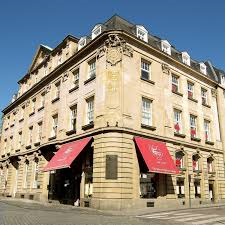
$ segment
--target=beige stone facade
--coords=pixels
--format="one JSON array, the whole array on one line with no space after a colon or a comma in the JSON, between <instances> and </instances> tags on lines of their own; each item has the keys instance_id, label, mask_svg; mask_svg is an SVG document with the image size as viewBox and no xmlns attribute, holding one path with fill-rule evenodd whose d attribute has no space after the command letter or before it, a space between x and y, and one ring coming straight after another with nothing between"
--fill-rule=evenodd
<instances>
[{"instance_id":1,"label":"beige stone facade","mask_svg":"<svg viewBox=\"0 0 225 225\"><path fill-rule=\"evenodd\" d=\"M104 24L95 26L93 39L84 37L79 40L69 35L54 49L41 45L36 54L27 74L18 82L20 87L17 98L3 111L3 123L0 150L0 195L13 197L74 204L74 192L67 196L63 195L72 178L65 178L71 169L75 171L72 175L74 189L81 205L104 209L118 209L153 206L158 207L184 207L190 205L225 202L224 158L225 140L225 102L224 87L218 78L221 72L205 62L207 69L206 75L199 70L197 61L191 61L191 66L179 60L172 54L154 46L132 33L116 27L110 28L112 20L131 28L127 21L115 16ZM174 161L181 171L179 175L157 174L148 171L139 150L134 141L135 136L165 142ZM65 175L59 171L43 172L42 170L64 143L82 139L86 137L93 137L93 141L74 162L73 168L65 170ZM64 179L62 187L54 186L63 175ZM151 181L155 184L153 193L145 192L151 186ZM214 79L208 74L214 74Z\"/></svg>"}]
</instances>

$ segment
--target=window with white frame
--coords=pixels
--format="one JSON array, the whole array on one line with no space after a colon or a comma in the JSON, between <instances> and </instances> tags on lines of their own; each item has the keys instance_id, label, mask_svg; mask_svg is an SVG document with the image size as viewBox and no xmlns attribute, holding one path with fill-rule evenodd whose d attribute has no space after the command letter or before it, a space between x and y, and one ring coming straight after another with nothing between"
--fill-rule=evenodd
<instances>
[{"instance_id":1,"label":"window with white frame","mask_svg":"<svg viewBox=\"0 0 225 225\"><path fill-rule=\"evenodd\" d=\"M57 65L60 65L62 62L62 51L60 51L57 56Z\"/></svg>"},{"instance_id":2,"label":"window with white frame","mask_svg":"<svg viewBox=\"0 0 225 225\"><path fill-rule=\"evenodd\" d=\"M40 142L42 138L42 130L43 122L42 121L38 123L37 137L37 141Z\"/></svg>"},{"instance_id":3,"label":"window with white frame","mask_svg":"<svg viewBox=\"0 0 225 225\"><path fill-rule=\"evenodd\" d=\"M176 187L177 197L180 198L185 198L185 191L184 178L179 178L178 176L177 180L177 184Z\"/></svg>"},{"instance_id":4,"label":"window with white frame","mask_svg":"<svg viewBox=\"0 0 225 225\"><path fill-rule=\"evenodd\" d=\"M60 97L60 81L56 83L55 84L55 88L54 99L59 99Z\"/></svg>"},{"instance_id":5,"label":"window with white frame","mask_svg":"<svg viewBox=\"0 0 225 225\"><path fill-rule=\"evenodd\" d=\"M24 165L24 182L23 187L26 188L28 187L28 177L29 163L27 160Z\"/></svg>"},{"instance_id":6,"label":"window with white frame","mask_svg":"<svg viewBox=\"0 0 225 225\"><path fill-rule=\"evenodd\" d=\"M87 124L89 124L93 122L94 120L94 97L90 97L92 98L88 98L86 101L87 105Z\"/></svg>"},{"instance_id":7,"label":"window with white frame","mask_svg":"<svg viewBox=\"0 0 225 225\"><path fill-rule=\"evenodd\" d=\"M209 173L212 173L213 171L213 161L214 161L212 157L208 157L210 158L207 158L207 169Z\"/></svg>"},{"instance_id":8,"label":"window with white frame","mask_svg":"<svg viewBox=\"0 0 225 225\"><path fill-rule=\"evenodd\" d=\"M151 78L151 64L143 60L141 60L141 78L146 80L150 80Z\"/></svg>"},{"instance_id":9,"label":"window with white frame","mask_svg":"<svg viewBox=\"0 0 225 225\"><path fill-rule=\"evenodd\" d=\"M179 92L179 77L173 74L172 75L172 92L176 93Z\"/></svg>"},{"instance_id":10,"label":"window with white frame","mask_svg":"<svg viewBox=\"0 0 225 225\"><path fill-rule=\"evenodd\" d=\"M225 74L221 74L221 84L224 85L225 85Z\"/></svg>"},{"instance_id":11,"label":"window with white frame","mask_svg":"<svg viewBox=\"0 0 225 225\"><path fill-rule=\"evenodd\" d=\"M207 71L206 69L206 65L203 63L199 63L200 67L200 72L206 75Z\"/></svg>"},{"instance_id":12,"label":"window with white frame","mask_svg":"<svg viewBox=\"0 0 225 225\"><path fill-rule=\"evenodd\" d=\"M207 97L207 90L203 88L201 88L201 93L202 103L203 105L207 105L208 104Z\"/></svg>"},{"instance_id":13,"label":"window with white frame","mask_svg":"<svg viewBox=\"0 0 225 225\"><path fill-rule=\"evenodd\" d=\"M136 28L136 34L138 38L146 42L148 42L148 32L143 26L137 25Z\"/></svg>"},{"instance_id":14,"label":"window with white frame","mask_svg":"<svg viewBox=\"0 0 225 225\"><path fill-rule=\"evenodd\" d=\"M197 117L193 115L190 115L190 134L192 138L195 138L197 134Z\"/></svg>"},{"instance_id":15,"label":"window with white frame","mask_svg":"<svg viewBox=\"0 0 225 225\"><path fill-rule=\"evenodd\" d=\"M18 141L18 148L20 149L22 145L22 131L19 132Z\"/></svg>"},{"instance_id":16,"label":"window with white frame","mask_svg":"<svg viewBox=\"0 0 225 225\"><path fill-rule=\"evenodd\" d=\"M51 136L54 137L58 136L57 135L58 125L58 114L57 114L53 116L52 119L52 132Z\"/></svg>"},{"instance_id":17,"label":"window with white frame","mask_svg":"<svg viewBox=\"0 0 225 225\"><path fill-rule=\"evenodd\" d=\"M102 28L101 24L97 24L92 30L92 40L96 37L101 34L102 30Z\"/></svg>"},{"instance_id":18,"label":"window with white frame","mask_svg":"<svg viewBox=\"0 0 225 225\"><path fill-rule=\"evenodd\" d=\"M181 151L179 151L175 153L176 165L177 168L181 169L185 167L184 162L184 158L185 156L183 152Z\"/></svg>"},{"instance_id":19,"label":"window with white frame","mask_svg":"<svg viewBox=\"0 0 225 225\"><path fill-rule=\"evenodd\" d=\"M141 122L143 125L152 126L152 100L148 99L143 97L142 100L142 122Z\"/></svg>"},{"instance_id":20,"label":"window with white frame","mask_svg":"<svg viewBox=\"0 0 225 225\"><path fill-rule=\"evenodd\" d=\"M190 66L190 57L188 53L186 52L182 52L182 62L187 65Z\"/></svg>"},{"instance_id":21,"label":"window with white frame","mask_svg":"<svg viewBox=\"0 0 225 225\"><path fill-rule=\"evenodd\" d=\"M167 40L161 40L161 50L169 55L171 55L171 46Z\"/></svg>"},{"instance_id":22,"label":"window with white frame","mask_svg":"<svg viewBox=\"0 0 225 225\"><path fill-rule=\"evenodd\" d=\"M34 172L33 177L33 188L39 188L38 178L39 176L39 171L38 166L39 168L39 163L37 159L35 162L34 160L34 169L33 174Z\"/></svg>"},{"instance_id":23,"label":"window with white frame","mask_svg":"<svg viewBox=\"0 0 225 225\"><path fill-rule=\"evenodd\" d=\"M41 95L40 104L40 108L43 108L45 104L45 92L42 92Z\"/></svg>"},{"instance_id":24,"label":"window with white frame","mask_svg":"<svg viewBox=\"0 0 225 225\"><path fill-rule=\"evenodd\" d=\"M79 85L79 69L77 69L73 71L72 74L72 88L80 86Z\"/></svg>"},{"instance_id":25,"label":"window with white frame","mask_svg":"<svg viewBox=\"0 0 225 225\"><path fill-rule=\"evenodd\" d=\"M81 37L78 43L78 51L82 48L87 44L87 37Z\"/></svg>"},{"instance_id":26,"label":"window with white frame","mask_svg":"<svg viewBox=\"0 0 225 225\"><path fill-rule=\"evenodd\" d=\"M35 97L33 100L32 98L31 105L31 113L35 113L36 99Z\"/></svg>"},{"instance_id":27,"label":"window with white frame","mask_svg":"<svg viewBox=\"0 0 225 225\"><path fill-rule=\"evenodd\" d=\"M210 121L206 120L204 120L204 127L205 139L206 141L210 141L211 140L210 129Z\"/></svg>"},{"instance_id":28,"label":"window with white frame","mask_svg":"<svg viewBox=\"0 0 225 225\"><path fill-rule=\"evenodd\" d=\"M187 82L188 92L188 98L193 99L194 97L194 84L190 82Z\"/></svg>"},{"instance_id":29,"label":"window with white frame","mask_svg":"<svg viewBox=\"0 0 225 225\"><path fill-rule=\"evenodd\" d=\"M88 64L89 68L89 78L92 78L96 76L96 59L91 60Z\"/></svg>"},{"instance_id":30,"label":"window with white frame","mask_svg":"<svg viewBox=\"0 0 225 225\"><path fill-rule=\"evenodd\" d=\"M75 131L76 129L77 114L77 105L75 105L71 107L70 110L70 130L71 130Z\"/></svg>"},{"instance_id":31,"label":"window with white frame","mask_svg":"<svg viewBox=\"0 0 225 225\"><path fill-rule=\"evenodd\" d=\"M178 133L182 133L182 128L181 115L181 111L176 109L174 109L174 132L180 134Z\"/></svg>"},{"instance_id":32,"label":"window with white frame","mask_svg":"<svg viewBox=\"0 0 225 225\"><path fill-rule=\"evenodd\" d=\"M29 129L29 135L28 144L31 145L33 141L33 126L30 126Z\"/></svg>"},{"instance_id":33,"label":"window with white frame","mask_svg":"<svg viewBox=\"0 0 225 225\"><path fill-rule=\"evenodd\" d=\"M200 158L198 154L196 154L192 156L192 163L193 171L199 171L200 169L200 165L199 164Z\"/></svg>"}]
</instances>

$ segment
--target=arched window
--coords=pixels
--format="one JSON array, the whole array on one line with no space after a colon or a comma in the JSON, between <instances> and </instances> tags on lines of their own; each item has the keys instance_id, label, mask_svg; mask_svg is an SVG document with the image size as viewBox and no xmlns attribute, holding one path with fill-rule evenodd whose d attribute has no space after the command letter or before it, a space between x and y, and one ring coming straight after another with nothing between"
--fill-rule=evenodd
<instances>
[{"instance_id":1,"label":"arched window","mask_svg":"<svg viewBox=\"0 0 225 225\"><path fill-rule=\"evenodd\" d=\"M177 151L179 152L176 152L175 156L176 160L176 164L177 168L182 169L186 168L185 167L184 162L184 156L185 156L183 152L181 151Z\"/></svg>"},{"instance_id":2,"label":"arched window","mask_svg":"<svg viewBox=\"0 0 225 225\"><path fill-rule=\"evenodd\" d=\"M214 159L212 157L208 157L210 158L207 158L207 167L208 173L212 173L214 170L213 165Z\"/></svg>"},{"instance_id":3,"label":"arched window","mask_svg":"<svg viewBox=\"0 0 225 225\"><path fill-rule=\"evenodd\" d=\"M200 156L197 154L196 154L192 156L192 163L193 171L199 171L200 169Z\"/></svg>"}]
</instances>

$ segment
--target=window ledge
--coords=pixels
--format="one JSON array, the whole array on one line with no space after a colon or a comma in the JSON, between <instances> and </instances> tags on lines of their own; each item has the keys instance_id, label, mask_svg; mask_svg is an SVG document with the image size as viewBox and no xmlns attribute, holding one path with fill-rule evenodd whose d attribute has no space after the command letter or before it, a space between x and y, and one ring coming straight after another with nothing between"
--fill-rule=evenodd
<instances>
[{"instance_id":1,"label":"window ledge","mask_svg":"<svg viewBox=\"0 0 225 225\"><path fill-rule=\"evenodd\" d=\"M44 106L42 106L37 110L40 111L44 109Z\"/></svg>"},{"instance_id":2,"label":"window ledge","mask_svg":"<svg viewBox=\"0 0 225 225\"><path fill-rule=\"evenodd\" d=\"M93 128L94 128L94 122L92 122L86 125L82 126L82 130L87 130Z\"/></svg>"},{"instance_id":3,"label":"window ledge","mask_svg":"<svg viewBox=\"0 0 225 225\"><path fill-rule=\"evenodd\" d=\"M16 149L15 152L20 152L20 149Z\"/></svg>"},{"instance_id":4,"label":"window ledge","mask_svg":"<svg viewBox=\"0 0 225 225\"><path fill-rule=\"evenodd\" d=\"M31 144L28 145L24 148L29 149L31 148Z\"/></svg>"},{"instance_id":5,"label":"window ledge","mask_svg":"<svg viewBox=\"0 0 225 225\"><path fill-rule=\"evenodd\" d=\"M88 79L84 81L84 83L85 85L90 82L96 78L96 76L92 76L94 77L91 77Z\"/></svg>"},{"instance_id":6,"label":"window ledge","mask_svg":"<svg viewBox=\"0 0 225 225\"><path fill-rule=\"evenodd\" d=\"M184 166L183 168L179 168L179 169L181 172L185 172L187 170Z\"/></svg>"},{"instance_id":7,"label":"window ledge","mask_svg":"<svg viewBox=\"0 0 225 225\"><path fill-rule=\"evenodd\" d=\"M192 137L191 138L192 141L200 142L202 140L200 138Z\"/></svg>"},{"instance_id":8,"label":"window ledge","mask_svg":"<svg viewBox=\"0 0 225 225\"><path fill-rule=\"evenodd\" d=\"M142 128L154 131L155 130L157 129L155 128L157 127L148 125L142 124L141 123L141 128Z\"/></svg>"},{"instance_id":9,"label":"window ledge","mask_svg":"<svg viewBox=\"0 0 225 225\"><path fill-rule=\"evenodd\" d=\"M214 175L217 173L215 171L211 172L207 172L209 173L207 174Z\"/></svg>"},{"instance_id":10,"label":"window ledge","mask_svg":"<svg viewBox=\"0 0 225 225\"><path fill-rule=\"evenodd\" d=\"M142 80L149 83L154 85L156 83L154 81L146 79L142 77L141 76L141 80Z\"/></svg>"},{"instance_id":11,"label":"window ledge","mask_svg":"<svg viewBox=\"0 0 225 225\"><path fill-rule=\"evenodd\" d=\"M201 171L203 170L193 170L194 173L198 173L198 174L203 172Z\"/></svg>"},{"instance_id":12,"label":"window ledge","mask_svg":"<svg viewBox=\"0 0 225 225\"><path fill-rule=\"evenodd\" d=\"M67 134L68 136L76 133L76 130L70 130L66 132L66 136Z\"/></svg>"},{"instance_id":13,"label":"window ledge","mask_svg":"<svg viewBox=\"0 0 225 225\"><path fill-rule=\"evenodd\" d=\"M24 121L24 118L22 118L18 121L20 122Z\"/></svg>"},{"instance_id":14,"label":"window ledge","mask_svg":"<svg viewBox=\"0 0 225 225\"><path fill-rule=\"evenodd\" d=\"M206 107L211 108L211 106L207 104L203 103L201 104Z\"/></svg>"},{"instance_id":15,"label":"window ledge","mask_svg":"<svg viewBox=\"0 0 225 225\"><path fill-rule=\"evenodd\" d=\"M4 158L5 156L5 154L2 154L1 157Z\"/></svg>"},{"instance_id":16,"label":"window ledge","mask_svg":"<svg viewBox=\"0 0 225 225\"><path fill-rule=\"evenodd\" d=\"M50 141L56 139L56 136L51 136L53 137L49 137L48 140Z\"/></svg>"},{"instance_id":17,"label":"window ledge","mask_svg":"<svg viewBox=\"0 0 225 225\"><path fill-rule=\"evenodd\" d=\"M173 93L182 97L183 97L183 94L179 92L175 91L172 90L172 94Z\"/></svg>"},{"instance_id":18,"label":"window ledge","mask_svg":"<svg viewBox=\"0 0 225 225\"><path fill-rule=\"evenodd\" d=\"M60 98L58 96L56 99L55 97L52 101L52 103L53 103L57 102Z\"/></svg>"},{"instance_id":19,"label":"window ledge","mask_svg":"<svg viewBox=\"0 0 225 225\"><path fill-rule=\"evenodd\" d=\"M14 127L14 124L11 124L10 126L11 128Z\"/></svg>"},{"instance_id":20,"label":"window ledge","mask_svg":"<svg viewBox=\"0 0 225 225\"><path fill-rule=\"evenodd\" d=\"M78 89L79 89L79 85L78 85L74 87L69 90L69 94L70 93Z\"/></svg>"},{"instance_id":21,"label":"window ledge","mask_svg":"<svg viewBox=\"0 0 225 225\"><path fill-rule=\"evenodd\" d=\"M39 146L40 145L40 141L38 141L34 143L34 146Z\"/></svg>"},{"instance_id":22,"label":"window ledge","mask_svg":"<svg viewBox=\"0 0 225 225\"><path fill-rule=\"evenodd\" d=\"M214 142L210 141L207 141L206 139L205 144L212 145L214 145Z\"/></svg>"},{"instance_id":23,"label":"window ledge","mask_svg":"<svg viewBox=\"0 0 225 225\"><path fill-rule=\"evenodd\" d=\"M10 156L10 152L7 152L6 155L9 156ZM11 150L12 152L12 149Z\"/></svg>"},{"instance_id":24,"label":"window ledge","mask_svg":"<svg viewBox=\"0 0 225 225\"><path fill-rule=\"evenodd\" d=\"M6 127L5 130L6 132L8 129L8 127Z\"/></svg>"},{"instance_id":25,"label":"window ledge","mask_svg":"<svg viewBox=\"0 0 225 225\"><path fill-rule=\"evenodd\" d=\"M187 136L184 134L174 132L174 136L181 137L181 138L185 138Z\"/></svg>"},{"instance_id":26,"label":"window ledge","mask_svg":"<svg viewBox=\"0 0 225 225\"><path fill-rule=\"evenodd\" d=\"M35 114L35 112L31 112L29 115L29 117L30 117Z\"/></svg>"},{"instance_id":27,"label":"window ledge","mask_svg":"<svg viewBox=\"0 0 225 225\"><path fill-rule=\"evenodd\" d=\"M198 100L194 99L195 98L188 97L188 99L196 103L198 103Z\"/></svg>"}]
</instances>

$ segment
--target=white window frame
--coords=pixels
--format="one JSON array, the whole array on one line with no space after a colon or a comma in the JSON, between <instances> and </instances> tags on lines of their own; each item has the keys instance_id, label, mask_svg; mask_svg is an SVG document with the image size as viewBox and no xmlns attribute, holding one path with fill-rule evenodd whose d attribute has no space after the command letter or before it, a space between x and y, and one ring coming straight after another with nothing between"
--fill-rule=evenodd
<instances>
[{"instance_id":1,"label":"white window frame","mask_svg":"<svg viewBox=\"0 0 225 225\"><path fill-rule=\"evenodd\" d=\"M57 114L53 116L52 117L52 135L50 136L55 137L57 136L58 124L58 114Z\"/></svg>"},{"instance_id":2,"label":"white window frame","mask_svg":"<svg viewBox=\"0 0 225 225\"><path fill-rule=\"evenodd\" d=\"M174 93L179 92L179 77L177 75L173 74L172 75L172 92L176 92ZM176 86L176 90L173 90L173 88L175 88Z\"/></svg>"},{"instance_id":3,"label":"white window frame","mask_svg":"<svg viewBox=\"0 0 225 225\"><path fill-rule=\"evenodd\" d=\"M170 43L166 40L161 40L161 50L166 53L166 54L171 55L171 47Z\"/></svg>"},{"instance_id":4,"label":"white window frame","mask_svg":"<svg viewBox=\"0 0 225 225\"><path fill-rule=\"evenodd\" d=\"M78 43L78 51L82 48L87 44L87 37L85 36L86 37L81 37Z\"/></svg>"},{"instance_id":5,"label":"white window frame","mask_svg":"<svg viewBox=\"0 0 225 225\"><path fill-rule=\"evenodd\" d=\"M94 121L94 97L95 96L91 97L86 100L87 108L86 120L87 124L93 123Z\"/></svg>"},{"instance_id":6,"label":"white window frame","mask_svg":"<svg viewBox=\"0 0 225 225\"><path fill-rule=\"evenodd\" d=\"M221 74L221 85L224 85L225 87L225 74Z\"/></svg>"},{"instance_id":7,"label":"white window frame","mask_svg":"<svg viewBox=\"0 0 225 225\"><path fill-rule=\"evenodd\" d=\"M194 99L194 84L193 83L188 81L187 84L188 94L188 98Z\"/></svg>"},{"instance_id":8,"label":"white window frame","mask_svg":"<svg viewBox=\"0 0 225 225\"><path fill-rule=\"evenodd\" d=\"M182 62L187 65L190 66L190 57L188 53L187 52L183 52L181 53L182 55Z\"/></svg>"},{"instance_id":9,"label":"white window frame","mask_svg":"<svg viewBox=\"0 0 225 225\"><path fill-rule=\"evenodd\" d=\"M210 121L205 119L204 120L204 128L205 140L207 141L211 141L211 137L210 126Z\"/></svg>"},{"instance_id":10,"label":"white window frame","mask_svg":"<svg viewBox=\"0 0 225 225\"><path fill-rule=\"evenodd\" d=\"M137 38L138 38L146 42L148 42L148 32L143 26L139 25L137 25L136 28L136 34Z\"/></svg>"},{"instance_id":11,"label":"white window frame","mask_svg":"<svg viewBox=\"0 0 225 225\"><path fill-rule=\"evenodd\" d=\"M142 120L141 122L143 125L152 126L152 100L148 99L149 98L142 97Z\"/></svg>"},{"instance_id":12,"label":"white window frame","mask_svg":"<svg viewBox=\"0 0 225 225\"><path fill-rule=\"evenodd\" d=\"M38 142L41 141L42 137L42 129L43 123L41 120L39 123L38 121L38 125L37 136L37 140Z\"/></svg>"},{"instance_id":13,"label":"white window frame","mask_svg":"<svg viewBox=\"0 0 225 225\"><path fill-rule=\"evenodd\" d=\"M101 24L97 24L92 30L92 40L97 37L97 36L101 34L102 30L102 25Z\"/></svg>"},{"instance_id":14,"label":"white window frame","mask_svg":"<svg viewBox=\"0 0 225 225\"><path fill-rule=\"evenodd\" d=\"M79 68L75 69L72 73L72 88L80 86L79 85Z\"/></svg>"},{"instance_id":15,"label":"white window frame","mask_svg":"<svg viewBox=\"0 0 225 225\"><path fill-rule=\"evenodd\" d=\"M199 63L200 68L200 72L206 75L207 74L206 65L203 63Z\"/></svg>"},{"instance_id":16,"label":"white window frame","mask_svg":"<svg viewBox=\"0 0 225 225\"><path fill-rule=\"evenodd\" d=\"M70 107L70 130L74 130L75 131L76 130L77 116L77 105L73 105L75 106Z\"/></svg>"},{"instance_id":17,"label":"white window frame","mask_svg":"<svg viewBox=\"0 0 225 225\"><path fill-rule=\"evenodd\" d=\"M91 60L88 62L88 74L89 78L96 77L96 59L95 58Z\"/></svg>"},{"instance_id":18,"label":"white window frame","mask_svg":"<svg viewBox=\"0 0 225 225\"><path fill-rule=\"evenodd\" d=\"M201 92L202 104L207 105L208 103L208 99L207 96L208 98L207 93L208 93L206 89L202 88L201 87Z\"/></svg>"},{"instance_id":19,"label":"white window frame","mask_svg":"<svg viewBox=\"0 0 225 225\"><path fill-rule=\"evenodd\" d=\"M195 130L195 135L194 136L191 134L191 137L195 137L197 136L197 117L194 115L190 114L190 134L191 132L191 130Z\"/></svg>"},{"instance_id":20,"label":"white window frame","mask_svg":"<svg viewBox=\"0 0 225 225\"><path fill-rule=\"evenodd\" d=\"M175 133L183 133L182 132L182 111L177 109L174 109L174 129ZM178 132L177 131L175 128L175 125L178 124L180 129Z\"/></svg>"},{"instance_id":21,"label":"white window frame","mask_svg":"<svg viewBox=\"0 0 225 225\"><path fill-rule=\"evenodd\" d=\"M151 80L151 63L146 61L147 60L143 60L142 58L141 62L141 78L147 80ZM145 78L142 74L143 73L148 74L148 78Z\"/></svg>"},{"instance_id":22,"label":"white window frame","mask_svg":"<svg viewBox=\"0 0 225 225\"><path fill-rule=\"evenodd\" d=\"M39 187L38 186L38 180L39 170L38 172L39 161L34 161L34 165L33 176L33 183L32 187L35 188Z\"/></svg>"}]
</instances>

